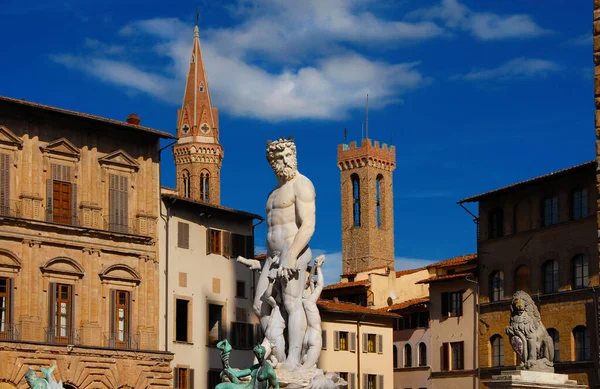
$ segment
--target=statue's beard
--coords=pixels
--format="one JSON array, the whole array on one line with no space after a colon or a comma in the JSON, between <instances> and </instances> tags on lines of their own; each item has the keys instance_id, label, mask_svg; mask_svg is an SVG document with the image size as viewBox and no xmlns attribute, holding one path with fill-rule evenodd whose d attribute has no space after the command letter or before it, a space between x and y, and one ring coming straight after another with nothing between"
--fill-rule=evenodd
<instances>
[{"instance_id":1,"label":"statue's beard","mask_svg":"<svg viewBox=\"0 0 600 389\"><path fill-rule=\"evenodd\" d=\"M295 161L291 162L287 165L275 165L274 164L273 169L277 177L280 178L284 179L288 181L295 177L295 176L297 172L297 165Z\"/></svg>"}]
</instances>

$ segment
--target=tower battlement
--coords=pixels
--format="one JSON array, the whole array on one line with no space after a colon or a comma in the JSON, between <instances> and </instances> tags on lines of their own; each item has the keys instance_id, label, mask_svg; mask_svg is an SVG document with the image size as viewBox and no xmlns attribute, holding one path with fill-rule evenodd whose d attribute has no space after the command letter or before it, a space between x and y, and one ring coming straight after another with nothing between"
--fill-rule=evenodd
<instances>
[{"instance_id":1,"label":"tower battlement","mask_svg":"<svg viewBox=\"0 0 600 389\"><path fill-rule=\"evenodd\" d=\"M346 170L365 165L374 166L386 170L393 171L396 166L396 150L394 145L380 144L377 140L373 144L371 139L366 138L362 140L360 146L354 141L347 144L342 144L338 145L338 165L341 170Z\"/></svg>"}]
</instances>

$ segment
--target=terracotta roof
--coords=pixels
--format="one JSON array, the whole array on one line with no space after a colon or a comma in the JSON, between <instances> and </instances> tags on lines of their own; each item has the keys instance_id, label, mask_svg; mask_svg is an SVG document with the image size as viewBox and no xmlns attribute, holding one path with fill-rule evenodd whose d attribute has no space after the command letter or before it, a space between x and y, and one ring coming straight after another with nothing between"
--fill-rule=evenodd
<instances>
[{"instance_id":1,"label":"terracotta roof","mask_svg":"<svg viewBox=\"0 0 600 389\"><path fill-rule=\"evenodd\" d=\"M427 266L428 269L433 268L441 268L458 266L466 264L473 262L477 260L477 254L468 254L466 255L458 256L446 260L431 264Z\"/></svg>"},{"instance_id":2,"label":"terracotta roof","mask_svg":"<svg viewBox=\"0 0 600 389\"><path fill-rule=\"evenodd\" d=\"M260 220L264 220L262 216L255 214L235 209L222 206L201 201L197 201L186 197L174 194L168 193L162 193L161 196L163 198L167 198L179 200L186 202L193 205L204 206L202 207L212 208L223 211L233 213L238 215Z\"/></svg>"},{"instance_id":3,"label":"terracotta roof","mask_svg":"<svg viewBox=\"0 0 600 389\"><path fill-rule=\"evenodd\" d=\"M358 286L363 286L370 285L370 281L367 279L364 280L351 282L341 282L334 284L328 285L323 288L323 290L330 290L335 289L348 288Z\"/></svg>"},{"instance_id":4,"label":"terracotta roof","mask_svg":"<svg viewBox=\"0 0 600 389\"><path fill-rule=\"evenodd\" d=\"M396 278L400 277L400 276L412 274L422 270L425 270L426 268L427 267L422 267L420 268L412 269L408 269L397 271L396 272Z\"/></svg>"},{"instance_id":5,"label":"terracotta roof","mask_svg":"<svg viewBox=\"0 0 600 389\"><path fill-rule=\"evenodd\" d=\"M59 108L27 101L22 99L20 100L4 96L0 96L0 101L3 101L40 109L78 117L120 126L135 130L151 133L166 139L176 139L176 137L169 133L151 128L143 126L131 124L125 121L121 121L102 117L90 114Z\"/></svg>"},{"instance_id":6,"label":"terracotta roof","mask_svg":"<svg viewBox=\"0 0 600 389\"><path fill-rule=\"evenodd\" d=\"M471 272L465 272L461 273L456 273L438 276L432 276L426 279L417 282L417 284L422 284L441 281L445 281L447 280L463 278L475 275Z\"/></svg>"},{"instance_id":7,"label":"terracotta roof","mask_svg":"<svg viewBox=\"0 0 600 389\"><path fill-rule=\"evenodd\" d=\"M362 306L351 303L343 302L337 302L330 300L326 300L320 299L316 302L319 308L325 311L337 312L346 313L363 314L377 316L383 316L397 319L398 315L393 313L379 310L372 309Z\"/></svg>"},{"instance_id":8,"label":"terracotta roof","mask_svg":"<svg viewBox=\"0 0 600 389\"><path fill-rule=\"evenodd\" d=\"M254 256L254 259L261 261L267 260L266 259L267 254L265 253L261 253L263 254L258 254Z\"/></svg>"},{"instance_id":9,"label":"terracotta roof","mask_svg":"<svg viewBox=\"0 0 600 389\"><path fill-rule=\"evenodd\" d=\"M412 299L386 307L379 309L387 312L391 311L395 311L404 309L418 305L427 303L430 301L428 297L424 297L422 298Z\"/></svg>"},{"instance_id":10,"label":"terracotta roof","mask_svg":"<svg viewBox=\"0 0 600 389\"><path fill-rule=\"evenodd\" d=\"M594 160L592 161L586 162L578 165L566 168L530 179L522 181L506 186L480 194L465 198L459 201L458 200L458 204L469 202L473 202L477 201L482 198L512 189L519 186L529 184L547 179L553 178L560 175L572 172L579 169L584 169L589 167L596 166L596 161Z\"/></svg>"}]
</instances>

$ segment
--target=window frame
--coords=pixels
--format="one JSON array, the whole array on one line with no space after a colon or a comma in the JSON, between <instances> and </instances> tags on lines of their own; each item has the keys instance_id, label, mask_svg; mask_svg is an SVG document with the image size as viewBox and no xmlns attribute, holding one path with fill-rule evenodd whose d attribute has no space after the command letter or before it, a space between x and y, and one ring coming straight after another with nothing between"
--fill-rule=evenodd
<instances>
[{"instance_id":1,"label":"window frame","mask_svg":"<svg viewBox=\"0 0 600 389\"><path fill-rule=\"evenodd\" d=\"M549 336L552 338L554 347L554 358L553 362L560 362L560 333L554 328L548 328L547 331Z\"/></svg>"},{"instance_id":2,"label":"window frame","mask_svg":"<svg viewBox=\"0 0 600 389\"><path fill-rule=\"evenodd\" d=\"M590 361L591 359L590 337L588 328L582 325L581 325L574 328L572 332L573 333L574 349L574 361Z\"/></svg>"},{"instance_id":3,"label":"window frame","mask_svg":"<svg viewBox=\"0 0 600 389\"><path fill-rule=\"evenodd\" d=\"M402 365L406 368L413 367L412 360L412 346L408 343L406 343L403 348L404 364Z\"/></svg>"},{"instance_id":4,"label":"window frame","mask_svg":"<svg viewBox=\"0 0 600 389\"><path fill-rule=\"evenodd\" d=\"M588 187L579 187L574 189L571 193L571 220L580 220L588 216L589 216L589 202Z\"/></svg>"},{"instance_id":5,"label":"window frame","mask_svg":"<svg viewBox=\"0 0 600 389\"><path fill-rule=\"evenodd\" d=\"M545 294L554 293L558 292L560 286L559 279L559 261L551 259L544 262L542 266L543 287L543 291Z\"/></svg>"},{"instance_id":6,"label":"window frame","mask_svg":"<svg viewBox=\"0 0 600 389\"><path fill-rule=\"evenodd\" d=\"M559 216L560 218L559 196L555 194L553 195L549 195L543 198L542 202L541 213L541 227L547 227L558 224L560 221Z\"/></svg>"},{"instance_id":7,"label":"window frame","mask_svg":"<svg viewBox=\"0 0 600 389\"><path fill-rule=\"evenodd\" d=\"M0 277L0 280L3 280L5 284L4 285L6 289L4 293L0 291L0 302L3 297L4 299L4 306L0 305L0 339L12 339L12 322L13 300L12 291L13 279L9 277ZM4 320L2 317L2 311L4 314Z\"/></svg>"},{"instance_id":8,"label":"window frame","mask_svg":"<svg viewBox=\"0 0 600 389\"><path fill-rule=\"evenodd\" d=\"M571 262L572 276L572 289L578 289L587 288L589 283L589 261L586 255L582 254L578 254L573 257ZM578 268L581 268L581 273L582 274L578 275ZM579 260L581 260L581 264L578 264Z\"/></svg>"},{"instance_id":9,"label":"window frame","mask_svg":"<svg viewBox=\"0 0 600 389\"><path fill-rule=\"evenodd\" d=\"M428 366L427 357L427 346L425 342L420 342L418 346L418 366L421 367Z\"/></svg>"},{"instance_id":10,"label":"window frame","mask_svg":"<svg viewBox=\"0 0 600 389\"><path fill-rule=\"evenodd\" d=\"M492 363L492 367L500 367L504 366L504 342L502 336L498 334L494 334L490 339L490 344L492 353L491 356Z\"/></svg>"},{"instance_id":11,"label":"window frame","mask_svg":"<svg viewBox=\"0 0 600 389\"><path fill-rule=\"evenodd\" d=\"M496 207L489 212L488 217L488 239L494 239L499 238L504 236L504 213L502 208Z\"/></svg>"},{"instance_id":12,"label":"window frame","mask_svg":"<svg viewBox=\"0 0 600 389\"><path fill-rule=\"evenodd\" d=\"M174 315L173 342L176 343L192 344L193 326L193 313L192 298L185 296L181 296L177 295L173 297L175 300L174 304L175 310ZM180 307L184 305L179 302L185 302L185 330L182 323L180 327L180 320L183 320L183 318L180 319ZM183 335L183 331L185 334L185 339L179 337ZM183 315L183 310L181 312Z\"/></svg>"},{"instance_id":13,"label":"window frame","mask_svg":"<svg viewBox=\"0 0 600 389\"><path fill-rule=\"evenodd\" d=\"M500 301L504 299L504 274L502 270L494 270L489 277L489 290L490 288L489 297L491 302L495 302Z\"/></svg>"}]
</instances>

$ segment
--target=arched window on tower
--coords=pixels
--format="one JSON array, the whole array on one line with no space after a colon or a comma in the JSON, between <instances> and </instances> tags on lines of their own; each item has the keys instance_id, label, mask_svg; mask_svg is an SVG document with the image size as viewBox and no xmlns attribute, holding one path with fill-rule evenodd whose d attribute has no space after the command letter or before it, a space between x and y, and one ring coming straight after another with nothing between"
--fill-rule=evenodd
<instances>
[{"instance_id":1,"label":"arched window on tower","mask_svg":"<svg viewBox=\"0 0 600 389\"><path fill-rule=\"evenodd\" d=\"M357 174L352 174L351 179L352 184L353 204L353 226L357 227L361 225L361 217L360 212L361 214L360 203L360 187L359 178Z\"/></svg>"},{"instance_id":2,"label":"arched window on tower","mask_svg":"<svg viewBox=\"0 0 600 389\"><path fill-rule=\"evenodd\" d=\"M188 170L183 170L182 174L183 186L183 196L188 198L191 197L190 175L190 174Z\"/></svg>"},{"instance_id":3,"label":"arched window on tower","mask_svg":"<svg viewBox=\"0 0 600 389\"><path fill-rule=\"evenodd\" d=\"M376 181L376 210L377 226L380 227L382 226L381 217L381 185L383 180L383 176L381 174L377 176Z\"/></svg>"},{"instance_id":4,"label":"arched window on tower","mask_svg":"<svg viewBox=\"0 0 600 389\"><path fill-rule=\"evenodd\" d=\"M492 367L504 366L504 349L503 340L500 335L493 335L490 339L492 350Z\"/></svg>"},{"instance_id":5,"label":"arched window on tower","mask_svg":"<svg viewBox=\"0 0 600 389\"><path fill-rule=\"evenodd\" d=\"M209 172L207 171L203 171L200 175L200 199L204 201L209 202Z\"/></svg>"}]
</instances>

